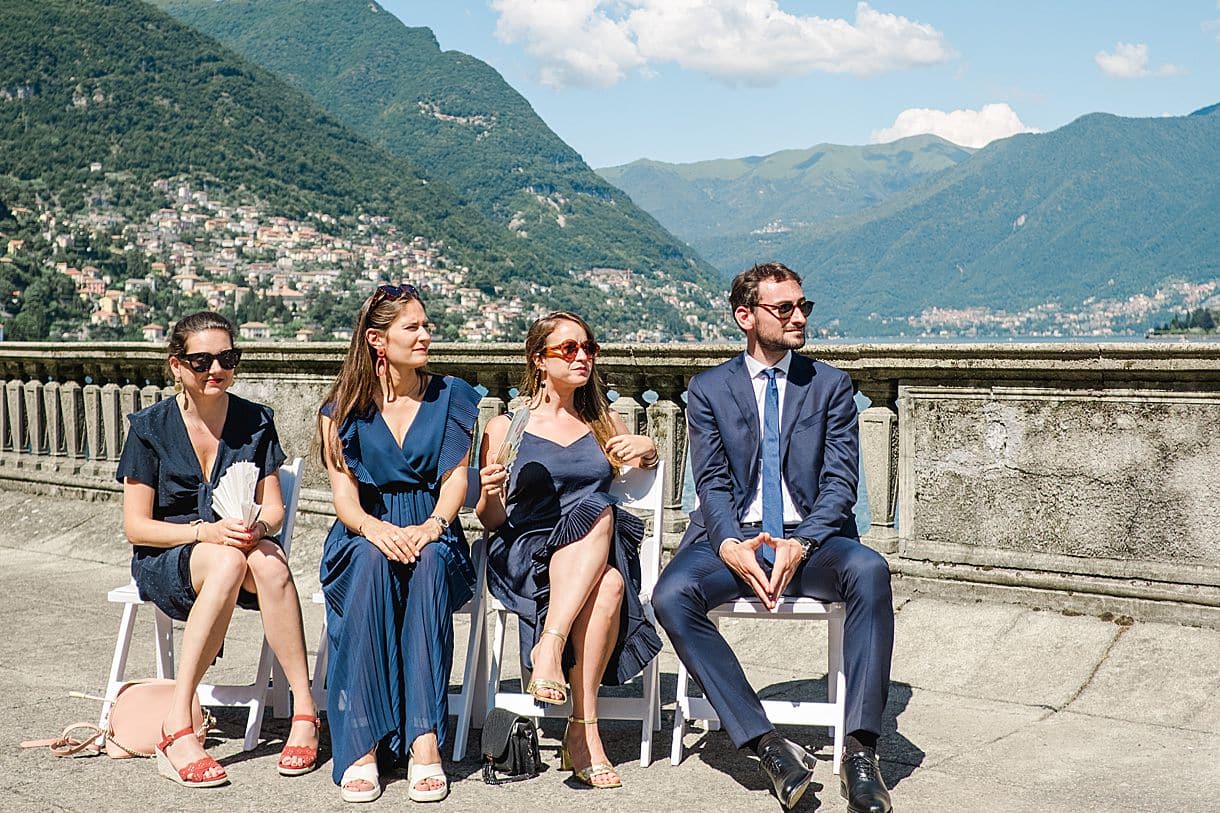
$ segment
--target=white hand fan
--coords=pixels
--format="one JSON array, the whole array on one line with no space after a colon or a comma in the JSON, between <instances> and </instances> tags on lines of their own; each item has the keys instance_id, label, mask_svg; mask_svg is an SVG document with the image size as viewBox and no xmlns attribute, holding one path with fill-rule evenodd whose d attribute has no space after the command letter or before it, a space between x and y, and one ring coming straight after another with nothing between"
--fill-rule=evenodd
<instances>
[{"instance_id":1,"label":"white hand fan","mask_svg":"<svg viewBox=\"0 0 1220 813\"><path fill-rule=\"evenodd\" d=\"M256 488L259 478L259 469L255 464L247 461L241 461L231 465L221 477L213 493L212 508L219 517L240 519L248 529L252 526L261 512L261 505L254 502Z\"/></svg>"},{"instance_id":2,"label":"white hand fan","mask_svg":"<svg viewBox=\"0 0 1220 813\"><path fill-rule=\"evenodd\" d=\"M495 460L510 470L514 462L530 416L530 408L523 405L515 411L504 439Z\"/></svg>"}]
</instances>

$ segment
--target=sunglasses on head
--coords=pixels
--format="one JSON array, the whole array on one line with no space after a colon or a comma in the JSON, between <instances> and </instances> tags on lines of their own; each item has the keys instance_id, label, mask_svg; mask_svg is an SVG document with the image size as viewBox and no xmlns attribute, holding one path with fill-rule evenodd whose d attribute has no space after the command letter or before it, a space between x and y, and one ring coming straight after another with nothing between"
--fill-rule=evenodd
<instances>
[{"instance_id":1,"label":"sunglasses on head","mask_svg":"<svg viewBox=\"0 0 1220 813\"><path fill-rule=\"evenodd\" d=\"M813 309L815 303L807 299L803 298L796 302L785 302L777 304L763 303L757 303L756 306L764 308L780 319L786 319L790 318L794 311L799 309L803 316L808 317Z\"/></svg>"},{"instance_id":2,"label":"sunglasses on head","mask_svg":"<svg viewBox=\"0 0 1220 813\"><path fill-rule=\"evenodd\" d=\"M395 301L402 298L409 298L420 299L418 289L413 285L408 283L404 283L400 285L393 285L383 284L378 286L373 296L372 305L375 305L382 301Z\"/></svg>"},{"instance_id":3,"label":"sunglasses on head","mask_svg":"<svg viewBox=\"0 0 1220 813\"><path fill-rule=\"evenodd\" d=\"M570 339L555 345L546 347L543 355L549 358L560 358L569 364L576 359L579 351L583 349L589 359L595 359L600 351L600 346L597 342L590 340L580 342Z\"/></svg>"},{"instance_id":4,"label":"sunglasses on head","mask_svg":"<svg viewBox=\"0 0 1220 813\"><path fill-rule=\"evenodd\" d=\"M205 373L210 370L214 361L219 362L222 369L233 370L239 365L242 354L241 349L232 348L216 354L204 352L179 354L178 358L188 365L190 369L197 373Z\"/></svg>"}]
</instances>

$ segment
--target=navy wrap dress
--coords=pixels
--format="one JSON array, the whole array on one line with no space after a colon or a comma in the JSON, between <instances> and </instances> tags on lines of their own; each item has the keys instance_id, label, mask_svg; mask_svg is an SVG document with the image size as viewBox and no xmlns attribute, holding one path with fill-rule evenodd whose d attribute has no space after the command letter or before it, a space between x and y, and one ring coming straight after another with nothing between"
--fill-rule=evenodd
<instances>
[{"instance_id":1,"label":"navy wrap dress","mask_svg":"<svg viewBox=\"0 0 1220 813\"><path fill-rule=\"evenodd\" d=\"M604 509L612 510L614 530L607 563L619 571L626 586L621 610L619 636L601 681L606 685L621 685L639 673L660 651L663 645L653 625L645 618L640 597L641 577L639 554L644 528L640 518L618 506L608 491L614 475L609 462L591 431L566 447L526 431L511 470L507 491L505 523L490 537L488 552L488 584L490 592L520 618L521 651L530 669L529 654L544 626L550 591L549 562L555 551L587 535ZM576 661L571 643L565 645L564 666L568 671Z\"/></svg>"},{"instance_id":2,"label":"navy wrap dress","mask_svg":"<svg viewBox=\"0 0 1220 813\"><path fill-rule=\"evenodd\" d=\"M327 704L335 784L353 762L380 744L379 761L385 766L404 765L412 742L421 735L434 730L442 748L447 740L448 684L453 655L453 613L471 599L475 575L461 524L455 521L438 540L425 546L415 564L392 563L377 547L337 519L323 545L320 574L328 625ZM362 508L372 516L402 527L423 523L434 512L442 476L460 463L470 450L480 395L461 378L432 376L417 414L400 447L378 409L348 417L337 430L345 462L357 481Z\"/></svg>"},{"instance_id":3,"label":"navy wrap dress","mask_svg":"<svg viewBox=\"0 0 1220 813\"><path fill-rule=\"evenodd\" d=\"M129 429L115 474L120 483L128 477L154 489L153 520L187 524L198 519L211 523L219 519L212 508L213 491L224 472L235 462L248 461L258 466L260 479L274 473L286 458L278 438L271 408L230 394L227 412L212 471L205 477L191 443L176 399L167 399L129 415ZM190 556L198 542L167 548L134 545L131 572L142 599L152 602L174 620L185 621L197 597L190 579ZM240 590L237 605L246 609L259 609L256 594Z\"/></svg>"}]
</instances>

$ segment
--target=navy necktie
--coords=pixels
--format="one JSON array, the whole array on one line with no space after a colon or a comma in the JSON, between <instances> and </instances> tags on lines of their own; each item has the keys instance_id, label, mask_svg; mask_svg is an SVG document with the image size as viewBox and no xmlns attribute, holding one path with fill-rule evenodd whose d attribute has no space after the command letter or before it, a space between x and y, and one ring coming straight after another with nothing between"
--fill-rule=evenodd
<instances>
[{"instance_id":1,"label":"navy necktie","mask_svg":"<svg viewBox=\"0 0 1220 813\"><path fill-rule=\"evenodd\" d=\"M775 368L768 368L762 372L768 377L764 400L761 472L762 502L762 530L776 538L783 538L783 506L781 481L779 397L776 375L779 371ZM760 548L764 561L774 563L774 549L767 544Z\"/></svg>"}]
</instances>

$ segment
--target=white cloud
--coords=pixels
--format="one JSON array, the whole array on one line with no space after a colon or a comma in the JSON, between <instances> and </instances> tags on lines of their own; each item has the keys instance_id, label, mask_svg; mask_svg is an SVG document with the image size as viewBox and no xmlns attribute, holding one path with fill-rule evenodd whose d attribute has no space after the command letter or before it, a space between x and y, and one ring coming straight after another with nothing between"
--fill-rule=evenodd
<instances>
[{"instance_id":1,"label":"white cloud","mask_svg":"<svg viewBox=\"0 0 1220 813\"><path fill-rule=\"evenodd\" d=\"M1171 64L1162 65L1155 68L1150 67L1149 49L1147 44L1139 43L1135 44L1118 42L1113 52L1100 51L1094 56L1094 61L1104 73L1113 78L1126 79L1149 77L1149 76L1164 77L1179 75L1187 73L1183 67Z\"/></svg>"},{"instance_id":2,"label":"white cloud","mask_svg":"<svg viewBox=\"0 0 1220 813\"><path fill-rule=\"evenodd\" d=\"M634 71L648 72L650 66L670 62L729 82L770 83L787 76L817 71L868 75L944 62L954 55L941 33L932 27L897 15L879 12L864 2L857 4L855 21L795 15L780 9L778 0L491 0L491 7L499 14L496 35L506 42L523 42L528 53L539 62L542 82L555 87L571 85L612 86Z\"/></svg>"},{"instance_id":3,"label":"white cloud","mask_svg":"<svg viewBox=\"0 0 1220 813\"><path fill-rule=\"evenodd\" d=\"M918 134L933 134L962 146L980 148L995 140L1019 133L1039 131L1022 123L1017 114L1007 103L986 104L979 110L962 109L949 112L934 109L914 108L903 111L897 117L893 126L872 132L869 143L883 143Z\"/></svg>"},{"instance_id":4,"label":"white cloud","mask_svg":"<svg viewBox=\"0 0 1220 813\"><path fill-rule=\"evenodd\" d=\"M1220 19L1216 19L1205 21L1202 25L1203 31L1216 31L1215 37L1217 42L1220 42ZM1220 8L1220 0L1217 3L1217 8Z\"/></svg>"}]
</instances>

